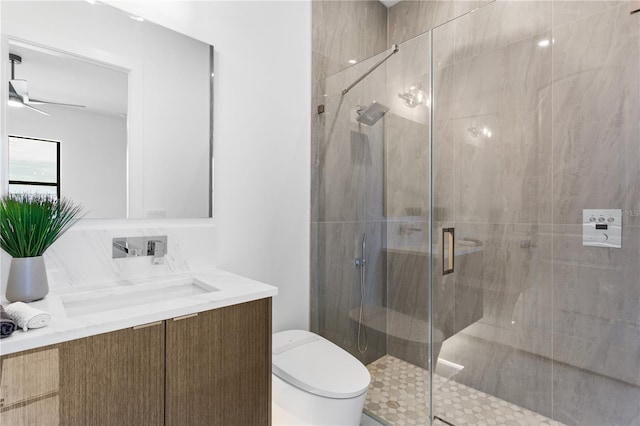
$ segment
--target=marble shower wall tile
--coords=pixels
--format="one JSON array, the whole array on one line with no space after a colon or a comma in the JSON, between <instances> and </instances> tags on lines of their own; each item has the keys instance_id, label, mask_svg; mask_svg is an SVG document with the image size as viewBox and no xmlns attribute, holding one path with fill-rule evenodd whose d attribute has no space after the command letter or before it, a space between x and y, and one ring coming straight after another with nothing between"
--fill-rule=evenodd
<instances>
[{"instance_id":1,"label":"marble shower wall tile","mask_svg":"<svg viewBox=\"0 0 640 426\"><path fill-rule=\"evenodd\" d=\"M401 44L398 52L394 55L386 62L388 73L387 85L391 86L395 86L411 82L416 78L429 74L430 66L430 38L429 34L425 34ZM429 83L428 79L422 82L424 89L428 91Z\"/></svg>"},{"instance_id":2,"label":"marble shower wall tile","mask_svg":"<svg viewBox=\"0 0 640 426\"><path fill-rule=\"evenodd\" d=\"M328 59L328 63L323 73L319 73L321 78L352 66L348 60L362 61L386 49L387 17L387 10L380 2L371 0L363 1L330 1L314 0L312 4L312 50Z\"/></svg>"},{"instance_id":3,"label":"marble shower wall tile","mask_svg":"<svg viewBox=\"0 0 640 426\"><path fill-rule=\"evenodd\" d=\"M319 141L321 138L320 132L323 132L323 128L325 121L323 115L316 112L319 105L324 103L324 83L320 84L312 79L311 129L310 169L310 222L317 222L319 215L319 207L318 193L320 182L320 147Z\"/></svg>"},{"instance_id":4,"label":"marble shower wall tile","mask_svg":"<svg viewBox=\"0 0 640 426\"><path fill-rule=\"evenodd\" d=\"M355 120L357 107L370 105L374 100L385 104L386 70L382 67L370 74L368 78L350 90L345 96L341 91L383 57L383 52L346 70L330 76L320 82L318 98L324 106L324 113L316 114L317 130L311 152L317 151L313 164L312 174L314 186L312 192L312 221L333 221L380 220L382 216L382 189L383 174L382 143L384 132L384 118L371 127L359 123Z\"/></svg>"},{"instance_id":5,"label":"marble shower wall tile","mask_svg":"<svg viewBox=\"0 0 640 426\"><path fill-rule=\"evenodd\" d=\"M580 225L556 225L554 229L554 317L554 360L631 385L640 386L640 288L637 280L640 275L640 227L628 226L623 229L623 249L587 247L582 246L582 230Z\"/></svg>"},{"instance_id":6,"label":"marble shower wall tile","mask_svg":"<svg viewBox=\"0 0 640 426\"><path fill-rule=\"evenodd\" d=\"M552 1L515 1L507 0L493 2L479 9L473 13L462 16L454 21L455 29L455 62L464 60L480 54L488 52L547 31L551 29L551 21Z\"/></svg>"},{"instance_id":7,"label":"marble shower wall tile","mask_svg":"<svg viewBox=\"0 0 640 426\"><path fill-rule=\"evenodd\" d=\"M452 64L455 63L455 34L456 26L454 21L445 24L433 29L431 33L433 40L433 59L432 57L434 71ZM437 87L434 82L434 86Z\"/></svg>"},{"instance_id":8,"label":"marble shower wall tile","mask_svg":"<svg viewBox=\"0 0 640 426\"><path fill-rule=\"evenodd\" d=\"M317 274L312 277L312 286L315 278L318 290L317 295L318 299L317 306L318 330L320 334L348 351L365 363L371 362L386 353L386 341L384 333L378 333L368 330L368 350L363 354L359 353L357 345L358 315L360 304L360 272L354 263L354 259L361 256L361 244L363 232L368 231L368 253L371 249L369 271L383 273L387 263L379 250L383 243L382 223L366 225L362 222L342 222L340 223L321 223L313 224L312 240L317 242ZM386 292L383 280L368 280L366 284L366 301L368 305L380 306L383 302Z\"/></svg>"},{"instance_id":9,"label":"marble shower wall tile","mask_svg":"<svg viewBox=\"0 0 640 426\"><path fill-rule=\"evenodd\" d=\"M491 2L491 0L459 1L425 0L413 1L415 0L403 0L390 8L388 14L388 40L390 45L402 43L468 12Z\"/></svg>"},{"instance_id":10,"label":"marble shower wall tile","mask_svg":"<svg viewBox=\"0 0 640 426\"><path fill-rule=\"evenodd\" d=\"M387 42L387 29L388 9L380 2L376 0L370 0L365 2L365 35L366 39L365 48L365 58L371 57L391 47Z\"/></svg>"},{"instance_id":11,"label":"marble shower wall tile","mask_svg":"<svg viewBox=\"0 0 640 426\"><path fill-rule=\"evenodd\" d=\"M597 374L585 374L584 370L574 368L562 363L555 363L553 375L554 391L554 419L571 426L636 425L640 420L640 387L634 386Z\"/></svg>"},{"instance_id":12,"label":"marble shower wall tile","mask_svg":"<svg viewBox=\"0 0 640 426\"><path fill-rule=\"evenodd\" d=\"M326 152L327 135L322 134L324 127L334 128L336 123L330 123L327 118L317 114L317 106L329 102L330 94L337 95L333 97L336 102L340 102L339 92L352 82L361 73L366 69L359 64L355 67L347 61L352 59L361 62L386 49L386 30L387 10L379 1L312 1L312 93L318 94L313 99L312 110L312 168L311 221L318 221L340 219L342 215L347 220L353 220L354 205L347 207L347 212L340 213L339 203L334 203L326 209L325 199L334 200L333 185L326 181L336 166L344 166L345 164L325 164L332 161L325 156L332 154ZM346 171L335 179L338 186L352 179L358 180L359 171L354 171L350 177L345 175ZM348 119L351 113L341 108L340 112ZM356 103L365 101L357 99Z\"/></svg>"},{"instance_id":13,"label":"marble shower wall tile","mask_svg":"<svg viewBox=\"0 0 640 426\"><path fill-rule=\"evenodd\" d=\"M426 34L402 44L400 51L387 61L387 96L391 110L387 115L386 126L384 168L385 166L385 211L387 217L421 216L427 218L429 206L429 171L430 167L429 154L429 107L424 104L411 107L399 96L409 92L411 87L424 91L425 101L429 96L429 64L430 36Z\"/></svg>"},{"instance_id":14,"label":"marble shower wall tile","mask_svg":"<svg viewBox=\"0 0 640 426\"><path fill-rule=\"evenodd\" d=\"M315 277L317 281L318 291L318 301L317 305L319 322L319 332L324 336L343 347L354 347L353 323L349 316L349 311L359 304L359 290L357 285L360 278L359 272L354 265L354 259L360 256L359 250L360 240L364 231L364 224L357 222L344 222L342 223L322 223L314 224L314 234L313 238L317 243L317 273Z\"/></svg>"},{"instance_id":15,"label":"marble shower wall tile","mask_svg":"<svg viewBox=\"0 0 640 426\"><path fill-rule=\"evenodd\" d=\"M399 51L387 61L388 79L386 83L390 110L396 115L428 127L429 123L430 85L430 34L426 33L402 44ZM412 89L416 95L420 89L424 98L422 104L411 106L402 96L412 95Z\"/></svg>"},{"instance_id":16,"label":"marble shower wall tile","mask_svg":"<svg viewBox=\"0 0 640 426\"><path fill-rule=\"evenodd\" d=\"M551 51L538 46L539 39L551 37L548 33L534 36L455 64L455 80L448 79L454 86L454 117L456 177L456 220L466 222L515 223L550 223L551 153L551 90ZM439 83L447 82L440 77Z\"/></svg>"},{"instance_id":17,"label":"marble shower wall tile","mask_svg":"<svg viewBox=\"0 0 640 426\"><path fill-rule=\"evenodd\" d=\"M453 2L445 1L422 1L404 0L391 7L388 12L388 40L389 44L397 44L405 42L410 39L431 29L438 25L450 20L454 12L454 6Z\"/></svg>"},{"instance_id":18,"label":"marble shower wall tile","mask_svg":"<svg viewBox=\"0 0 640 426\"><path fill-rule=\"evenodd\" d=\"M553 142L554 188L553 193L554 223L580 223L583 208L619 208L632 211L639 209L640 188L640 130L638 119L640 112L640 27L636 16L629 16L628 6L626 2L605 11L554 29L553 66ZM627 215L622 219L625 225L640 224L640 216Z\"/></svg>"},{"instance_id":19,"label":"marble shower wall tile","mask_svg":"<svg viewBox=\"0 0 640 426\"><path fill-rule=\"evenodd\" d=\"M316 333L320 333L320 314L322 311L322 307L320 304L320 294L321 294L319 286L319 254L322 249L319 245L320 242L318 238L318 223L312 221L310 224L310 331Z\"/></svg>"},{"instance_id":20,"label":"marble shower wall tile","mask_svg":"<svg viewBox=\"0 0 640 426\"><path fill-rule=\"evenodd\" d=\"M430 167L429 154L429 127L398 116L389 112L386 119L385 162L385 211L387 217L419 216L427 217L429 213L429 171Z\"/></svg>"},{"instance_id":21,"label":"marble shower wall tile","mask_svg":"<svg viewBox=\"0 0 640 426\"><path fill-rule=\"evenodd\" d=\"M366 252L365 254L367 265L365 277L365 304L376 306L385 306L387 303L387 289L386 285L387 267L387 263L386 252L384 248L387 244L387 224L383 221L371 221L365 223L364 228L366 235Z\"/></svg>"},{"instance_id":22,"label":"marble shower wall tile","mask_svg":"<svg viewBox=\"0 0 640 426\"><path fill-rule=\"evenodd\" d=\"M359 126L352 119L356 106L362 103L363 87L356 87L344 97L330 92L329 96L325 97L325 112L317 117L320 122L320 130L318 135L317 186L312 192L312 196L317 199L316 221L355 221L364 219L364 197L366 185L365 174L365 169L370 157L368 136L360 131Z\"/></svg>"},{"instance_id":23,"label":"marble shower wall tile","mask_svg":"<svg viewBox=\"0 0 640 426\"><path fill-rule=\"evenodd\" d=\"M456 69L454 65L434 70L434 86L435 92L433 103L435 107L433 115L433 168L432 172L433 178L433 200L434 204L433 209L434 220L442 222L452 222L456 220L455 201L455 195L457 191L457 169L466 167L456 161L455 128L456 124L455 115L455 73Z\"/></svg>"},{"instance_id":24,"label":"marble shower wall tile","mask_svg":"<svg viewBox=\"0 0 640 426\"><path fill-rule=\"evenodd\" d=\"M384 164L384 143L389 114L388 113L372 126L362 124L358 126L358 131L367 136L368 141L367 148L369 156L365 169L366 188L365 197L365 221L384 221L384 181L385 177ZM391 106L387 94L387 84L388 72L386 66L381 66L370 74L361 83L364 87L364 94L361 106L366 107L376 102L386 106ZM383 52L362 63L368 67L383 59L388 53Z\"/></svg>"},{"instance_id":25,"label":"marble shower wall tile","mask_svg":"<svg viewBox=\"0 0 640 426\"><path fill-rule=\"evenodd\" d=\"M625 1L615 0L608 1L594 0L585 1L569 0L555 0L553 3L553 13L552 17L554 27L556 27L603 12L607 9L621 5Z\"/></svg>"},{"instance_id":26,"label":"marble shower wall tile","mask_svg":"<svg viewBox=\"0 0 640 426\"><path fill-rule=\"evenodd\" d=\"M383 210L384 204L384 138L386 121L386 117L384 121L380 121L375 125L367 129L361 129L360 132L367 136L367 148L370 158L370 162L366 165L365 170L366 187L365 192L365 220L372 221L380 221L384 220L384 214Z\"/></svg>"}]
</instances>

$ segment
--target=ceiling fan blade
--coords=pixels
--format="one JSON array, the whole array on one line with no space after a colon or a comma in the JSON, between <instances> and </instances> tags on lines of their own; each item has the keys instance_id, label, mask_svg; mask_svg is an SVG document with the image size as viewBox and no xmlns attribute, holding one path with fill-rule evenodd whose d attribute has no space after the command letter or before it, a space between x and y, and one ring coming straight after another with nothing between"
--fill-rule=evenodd
<instances>
[{"instance_id":1,"label":"ceiling fan blade","mask_svg":"<svg viewBox=\"0 0 640 426\"><path fill-rule=\"evenodd\" d=\"M29 104L52 105L68 107L85 108L87 107L83 105L71 104L63 103L47 101L43 100L31 99L27 101Z\"/></svg>"},{"instance_id":2,"label":"ceiling fan blade","mask_svg":"<svg viewBox=\"0 0 640 426\"><path fill-rule=\"evenodd\" d=\"M14 79L9 81L10 87L10 91L13 87L13 91L26 102L29 100L27 86L27 81L25 80Z\"/></svg>"},{"instance_id":3,"label":"ceiling fan blade","mask_svg":"<svg viewBox=\"0 0 640 426\"><path fill-rule=\"evenodd\" d=\"M24 107L25 107L32 110L47 116L51 116L52 115L44 111L29 105L25 103L23 103Z\"/></svg>"}]
</instances>

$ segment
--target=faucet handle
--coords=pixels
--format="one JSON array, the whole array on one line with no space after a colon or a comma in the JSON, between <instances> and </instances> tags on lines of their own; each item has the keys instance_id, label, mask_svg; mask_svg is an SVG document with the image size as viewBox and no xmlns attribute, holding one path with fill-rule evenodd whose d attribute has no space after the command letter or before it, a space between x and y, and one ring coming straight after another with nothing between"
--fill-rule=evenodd
<instances>
[{"instance_id":1,"label":"faucet handle","mask_svg":"<svg viewBox=\"0 0 640 426\"><path fill-rule=\"evenodd\" d=\"M147 255L151 255L155 257L163 257L166 253L166 246L164 241L160 240L149 240L147 244Z\"/></svg>"}]
</instances>

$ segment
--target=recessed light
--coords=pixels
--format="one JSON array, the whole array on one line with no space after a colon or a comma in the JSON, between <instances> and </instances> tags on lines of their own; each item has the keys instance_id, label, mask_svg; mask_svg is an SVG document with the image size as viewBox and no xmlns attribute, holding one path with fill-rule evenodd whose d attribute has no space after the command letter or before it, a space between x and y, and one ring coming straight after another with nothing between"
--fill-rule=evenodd
<instances>
[{"instance_id":1,"label":"recessed light","mask_svg":"<svg viewBox=\"0 0 640 426\"><path fill-rule=\"evenodd\" d=\"M353 59L351 59L347 61L349 62L347 63L353 64L357 63L357 60Z\"/></svg>"},{"instance_id":2,"label":"recessed light","mask_svg":"<svg viewBox=\"0 0 640 426\"><path fill-rule=\"evenodd\" d=\"M550 45L550 40L548 39L544 39L540 41L539 40L538 45L540 47L546 47Z\"/></svg>"}]
</instances>

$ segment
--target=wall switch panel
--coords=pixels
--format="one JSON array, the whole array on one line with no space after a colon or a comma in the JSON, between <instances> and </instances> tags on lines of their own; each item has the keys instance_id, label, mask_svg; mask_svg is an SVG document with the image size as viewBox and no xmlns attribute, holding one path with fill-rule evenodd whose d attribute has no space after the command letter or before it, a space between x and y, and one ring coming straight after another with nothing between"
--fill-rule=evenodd
<instances>
[{"instance_id":1,"label":"wall switch panel","mask_svg":"<svg viewBox=\"0 0 640 426\"><path fill-rule=\"evenodd\" d=\"M622 248L622 209L583 209L583 246L605 247L612 248Z\"/></svg>"}]
</instances>

